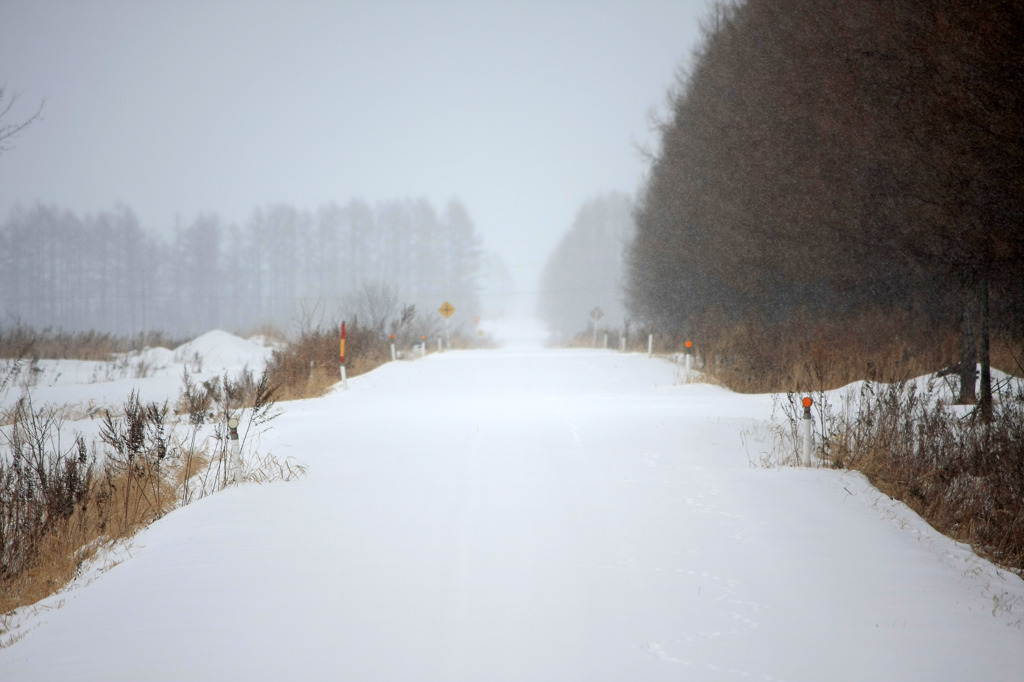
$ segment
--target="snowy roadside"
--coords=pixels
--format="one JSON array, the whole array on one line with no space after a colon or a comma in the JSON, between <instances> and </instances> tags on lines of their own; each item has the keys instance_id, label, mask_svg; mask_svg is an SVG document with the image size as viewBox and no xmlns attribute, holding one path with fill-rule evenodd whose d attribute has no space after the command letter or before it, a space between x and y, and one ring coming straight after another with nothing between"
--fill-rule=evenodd
<instances>
[{"instance_id":1,"label":"snowy roadside","mask_svg":"<svg viewBox=\"0 0 1024 682\"><path fill-rule=\"evenodd\" d=\"M755 468L739 434L771 418L771 396L741 396L706 384L680 384L671 362L601 351L542 351L521 348L503 352L466 351L384 366L319 399L292 402L263 445L309 464L309 476L291 485L236 487L169 515L141 534L117 557L93 567L75 587L19 615L18 641L0 652L0 666L15 680L59 677L119 679L257 679L345 677L382 680L698 679L1019 679L1024 672L1024 583L932 530L915 513L875 491L859 474L828 469Z\"/></svg>"}]
</instances>

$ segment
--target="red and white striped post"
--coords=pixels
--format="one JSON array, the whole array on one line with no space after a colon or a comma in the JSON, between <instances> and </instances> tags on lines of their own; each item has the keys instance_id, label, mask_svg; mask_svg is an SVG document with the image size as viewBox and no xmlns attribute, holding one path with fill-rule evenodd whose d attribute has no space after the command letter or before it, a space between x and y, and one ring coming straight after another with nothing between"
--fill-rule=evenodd
<instances>
[{"instance_id":1,"label":"red and white striped post","mask_svg":"<svg viewBox=\"0 0 1024 682\"><path fill-rule=\"evenodd\" d=\"M348 389L345 360L346 324L343 320L341 327L340 350L340 372L343 389Z\"/></svg>"}]
</instances>

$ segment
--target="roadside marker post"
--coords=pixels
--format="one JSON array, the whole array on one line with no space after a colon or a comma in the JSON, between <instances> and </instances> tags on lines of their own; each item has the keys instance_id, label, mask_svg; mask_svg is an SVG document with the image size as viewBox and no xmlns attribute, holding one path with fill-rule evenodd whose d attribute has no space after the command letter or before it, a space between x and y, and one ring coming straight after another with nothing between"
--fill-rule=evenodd
<instances>
[{"instance_id":1,"label":"roadside marker post","mask_svg":"<svg viewBox=\"0 0 1024 682\"><path fill-rule=\"evenodd\" d=\"M390 338L390 344L391 356L392 362L396 361L397 357L396 358L395 335L391 333Z\"/></svg>"},{"instance_id":2,"label":"roadside marker post","mask_svg":"<svg viewBox=\"0 0 1024 682\"><path fill-rule=\"evenodd\" d=\"M345 360L345 352L346 330L346 324L343 320L341 327L340 352L340 372L343 389L348 390Z\"/></svg>"},{"instance_id":3,"label":"roadside marker post","mask_svg":"<svg viewBox=\"0 0 1024 682\"><path fill-rule=\"evenodd\" d=\"M595 349L597 346L597 336L598 332L597 325L598 321L603 317L604 313L599 307L595 307L589 314L593 321L593 341L592 345Z\"/></svg>"},{"instance_id":4,"label":"roadside marker post","mask_svg":"<svg viewBox=\"0 0 1024 682\"><path fill-rule=\"evenodd\" d=\"M426 355L426 346L425 335L421 335L420 354L423 359Z\"/></svg>"},{"instance_id":5,"label":"roadside marker post","mask_svg":"<svg viewBox=\"0 0 1024 682\"><path fill-rule=\"evenodd\" d=\"M229 438L231 442L231 462L233 474L233 478L236 485L242 483L242 468L240 446L239 436L237 430L239 423L237 418L233 417L228 420L229 434Z\"/></svg>"},{"instance_id":6,"label":"roadside marker post","mask_svg":"<svg viewBox=\"0 0 1024 682\"><path fill-rule=\"evenodd\" d=\"M692 342L688 340L685 343L686 350L685 357L685 364L686 380L690 382L693 363L693 357Z\"/></svg>"},{"instance_id":7,"label":"roadside marker post","mask_svg":"<svg viewBox=\"0 0 1024 682\"><path fill-rule=\"evenodd\" d=\"M813 444L813 420L811 414L811 407L814 401L809 397L804 397L802 402L803 406L803 416L801 420L802 430L802 442L801 465L807 467L811 466L811 455Z\"/></svg>"},{"instance_id":8,"label":"roadside marker post","mask_svg":"<svg viewBox=\"0 0 1024 682\"><path fill-rule=\"evenodd\" d=\"M648 357L651 358L653 354L653 333L649 333L648 342Z\"/></svg>"}]
</instances>

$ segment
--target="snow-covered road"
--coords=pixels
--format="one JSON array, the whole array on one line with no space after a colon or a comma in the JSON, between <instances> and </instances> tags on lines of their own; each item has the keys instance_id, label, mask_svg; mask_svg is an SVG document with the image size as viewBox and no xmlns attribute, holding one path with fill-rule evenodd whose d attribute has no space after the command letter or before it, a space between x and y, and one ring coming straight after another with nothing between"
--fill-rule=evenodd
<instances>
[{"instance_id":1,"label":"snow-covered road","mask_svg":"<svg viewBox=\"0 0 1024 682\"><path fill-rule=\"evenodd\" d=\"M288 404L261 446L309 465L309 475L296 482L231 489L179 510L138 536L123 562L50 602L64 606L24 616L22 640L0 651L0 680L284 680L1024 680L1024 583L931 531L915 515L871 489L858 475L819 469L752 469L740 431L769 417L772 402L765 396L739 396L709 385L677 383L676 368L667 361L604 351L458 351L383 367L322 399Z\"/></svg>"}]
</instances>

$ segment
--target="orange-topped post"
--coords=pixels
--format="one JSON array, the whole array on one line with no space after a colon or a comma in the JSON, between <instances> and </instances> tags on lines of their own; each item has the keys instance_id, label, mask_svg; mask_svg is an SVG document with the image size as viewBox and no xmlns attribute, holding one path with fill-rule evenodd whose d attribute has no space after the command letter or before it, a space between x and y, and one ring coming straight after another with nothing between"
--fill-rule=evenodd
<instances>
[{"instance_id":1,"label":"orange-topped post","mask_svg":"<svg viewBox=\"0 0 1024 682\"><path fill-rule=\"evenodd\" d=\"M811 409L813 402L810 397L804 397L802 401L803 409L803 416L801 420L802 428L802 442L801 465L806 466L811 466L811 454L813 446L813 420L811 414Z\"/></svg>"},{"instance_id":2,"label":"orange-topped post","mask_svg":"<svg viewBox=\"0 0 1024 682\"><path fill-rule=\"evenodd\" d=\"M692 380L693 359L693 346L692 341L688 340L685 343L685 361L686 381L688 382Z\"/></svg>"}]
</instances>

